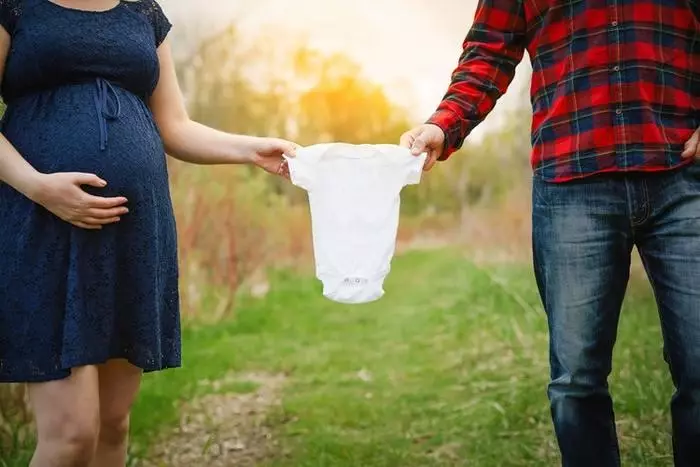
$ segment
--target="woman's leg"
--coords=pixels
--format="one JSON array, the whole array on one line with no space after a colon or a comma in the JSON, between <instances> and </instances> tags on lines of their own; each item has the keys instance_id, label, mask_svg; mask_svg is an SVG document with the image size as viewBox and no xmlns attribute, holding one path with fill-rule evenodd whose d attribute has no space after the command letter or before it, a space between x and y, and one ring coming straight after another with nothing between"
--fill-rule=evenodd
<instances>
[{"instance_id":1,"label":"woman's leg","mask_svg":"<svg viewBox=\"0 0 700 467\"><path fill-rule=\"evenodd\" d=\"M99 427L99 403L98 372L96 366L86 366L73 369L70 376L62 380L29 385L29 393L37 424L38 438L37 448L30 465L32 467L88 467L94 455Z\"/></svg>"},{"instance_id":2,"label":"woman's leg","mask_svg":"<svg viewBox=\"0 0 700 467\"><path fill-rule=\"evenodd\" d=\"M123 467L126 463L130 410L136 398L140 385L142 370L132 365L125 360L111 360L104 364L98 366L99 372L100 428L96 454L93 461L93 467Z\"/></svg>"}]
</instances>

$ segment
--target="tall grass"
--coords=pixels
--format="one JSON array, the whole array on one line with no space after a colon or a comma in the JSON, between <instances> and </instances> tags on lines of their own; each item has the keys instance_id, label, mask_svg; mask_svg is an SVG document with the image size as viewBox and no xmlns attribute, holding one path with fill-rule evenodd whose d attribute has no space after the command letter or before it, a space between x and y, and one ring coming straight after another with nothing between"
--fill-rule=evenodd
<instances>
[{"instance_id":1,"label":"tall grass","mask_svg":"<svg viewBox=\"0 0 700 467\"><path fill-rule=\"evenodd\" d=\"M264 281L264 271L266 266L283 258L298 256L305 246L296 239L307 237L306 232L290 231L304 229L304 212L291 205L275 188L275 184L265 179L266 175L254 173L241 167L225 168L202 168L173 163L171 167L172 190L178 228L179 248L181 271L181 290L182 312L185 320L200 319L218 321L231 315L238 292L244 287L252 288Z\"/></svg>"}]
</instances>

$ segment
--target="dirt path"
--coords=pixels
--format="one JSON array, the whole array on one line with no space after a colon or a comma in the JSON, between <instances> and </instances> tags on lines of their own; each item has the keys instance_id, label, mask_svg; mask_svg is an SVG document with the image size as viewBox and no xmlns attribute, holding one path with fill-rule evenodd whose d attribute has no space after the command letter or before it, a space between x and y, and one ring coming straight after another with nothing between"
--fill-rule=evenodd
<instances>
[{"instance_id":1,"label":"dirt path","mask_svg":"<svg viewBox=\"0 0 700 467\"><path fill-rule=\"evenodd\" d=\"M199 466L216 467L253 467L277 453L278 445L266 423L266 419L271 409L280 404L280 391L286 377L279 375L255 374L231 375L222 381L202 382L202 384L211 384L214 388L223 387L233 382L248 382L257 384L258 388L253 392L245 394L212 394L190 402L181 407L181 418L179 427L163 437L162 441L152 448L144 467L195 467Z\"/></svg>"}]
</instances>

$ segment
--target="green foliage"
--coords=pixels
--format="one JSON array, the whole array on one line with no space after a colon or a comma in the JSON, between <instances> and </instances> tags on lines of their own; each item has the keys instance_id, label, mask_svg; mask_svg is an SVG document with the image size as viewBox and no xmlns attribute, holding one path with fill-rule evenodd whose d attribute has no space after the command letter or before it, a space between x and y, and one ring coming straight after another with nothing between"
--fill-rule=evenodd
<instances>
[{"instance_id":1,"label":"green foliage","mask_svg":"<svg viewBox=\"0 0 700 467\"><path fill-rule=\"evenodd\" d=\"M148 456L148 446L178 423L181 404L217 390L216 385L201 382L219 380L228 373L288 373L282 406L268 418L286 454L270 461L268 467L385 467L479 466L530 467L558 464L558 455L551 427L545 391L548 376L546 324L529 266L510 265L481 269L462 259L457 251L418 252L397 258L386 286L387 296L377 303L360 306L339 306L322 298L317 280L283 272L277 274L265 299L245 298L235 318L214 326L188 327L184 332L184 368L147 375L132 418L133 461ZM614 396L624 464L637 466L660 467L672 464L667 405L673 390L661 352L661 338L654 299L647 284L634 283L622 314L611 385ZM0 457L8 466L19 467L28 458L29 449ZM242 383L225 391L242 392L254 390L254 383Z\"/></svg>"},{"instance_id":2,"label":"green foliage","mask_svg":"<svg viewBox=\"0 0 700 467\"><path fill-rule=\"evenodd\" d=\"M32 418L24 385L14 384L0 384L0 467L22 467L28 464L31 452L29 447L34 443L30 424Z\"/></svg>"},{"instance_id":3,"label":"green foliage","mask_svg":"<svg viewBox=\"0 0 700 467\"><path fill-rule=\"evenodd\" d=\"M513 111L504 126L497 131L485 135L481 141L473 142L468 138L461 150L451 156L447 161L439 163L430 173L423 178L420 185L406 190L402 196L402 204L406 215L419 215L429 213L451 213L456 214L476 205L485 205L496 209L507 194L527 183L531 174L529 159L530 155L530 136L531 112L529 107Z\"/></svg>"},{"instance_id":4,"label":"green foliage","mask_svg":"<svg viewBox=\"0 0 700 467\"><path fill-rule=\"evenodd\" d=\"M222 130L246 134L271 135L293 139L304 145L324 141L369 142L395 142L408 125L404 111L389 100L381 87L367 80L358 65L343 55L325 55L308 47L289 48L283 53L270 51L263 35L249 47L242 47L235 26L231 26L222 34L206 42L193 57L179 64L179 75L187 94L191 114L194 119Z\"/></svg>"},{"instance_id":5,"label":"green foliage","mask_svg":"<svg viewBox=\"0 0 700 467\"><path fill-rule=\"evenodd\" d=\"M529 267L513 265L481 269L449 250L408 254L397 259L387 285L387 296L378 303L360 306L340 306L321 298L319 284L311 278L279 273L268 296L262 300L246 299L235 319L214 327L193 328L185 332L184 369L148 376L134 415L133 439L140 447L148 446L163 427L176 424L179 401L190 400L203 390L198 381L217 379L227 372L264 372L290 374L281 408L269 417L287 454L269 462L269 467L367 467L494 466L531 467L558 464L545 390L548 376L546 324ZM665 466L670 464L669 422L666 409L672 390L661 352L661 339L654 301L647 285L635 284L623 312L611 383L614 392L624 463L637 466Z\"/></svg>"}]
</instances>

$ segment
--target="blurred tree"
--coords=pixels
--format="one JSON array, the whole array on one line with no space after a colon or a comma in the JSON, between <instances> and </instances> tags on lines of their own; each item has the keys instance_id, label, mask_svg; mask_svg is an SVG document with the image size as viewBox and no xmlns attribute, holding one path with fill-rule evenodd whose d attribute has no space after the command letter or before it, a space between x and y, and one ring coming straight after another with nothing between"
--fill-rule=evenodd
<instances>
[{"instance_id":1,"label":"blurred tree","mask_svg":"<svg viewBox=\"0 0 700 467\"><path fill-rule=\"evenodd\" d=\"M286 116L282 111L286 97L285 89L272 79L267 80L270 84L266 89L256 85L256 80L246 75L246 63L250 63L251 55L257 49L248 50L241 46L237 28L232 25L220 34L204 42L194 54L179 62L177 67L180 80L188 105L191 116L201 123L229 132L258 135L284 135Z\"/></svg>"},{"instance_id":2,"label":"blurred tree","mask_svg":"<svg viewBox=\"0 0 700 467\"><path fill-rule=\"evenodd\" d=\"M280 45L279 35L261 35L257 39L244 44L235 26L231 26L222 33L206 41L194 54L178 63L179 75L192 117L203 123L225 131L248 134L277 136L294 140L304 145L330 141L357 143L396 142L402 132L409 128L405 111L391 102L382 88L364 77L360 66L342 54L325 55L291 39ZM284 183L271 177L265 177L271 191L289 196L293 202L305 200L304 194ZM257 171L250 171L249 177L265 176ZM270 48L269 43L274 43L276 48ZM230 173L224 168L221 173Z\"/></svg>"},{"instance_id":3,"label":"blurred tree","mask_svg":"<svg viewBox=\"0 0 700 467\"><path fill-rule=\"evenodd\" d=\"M297 102L297 110L298 140L304 144L316 142L339 141L358 144L365 143L396 143L402 132L410 126L405 112L390 101L382 87L363 78L361 68L349 59L339 54L326 57L312 57L310 52L297 54L296 66L297 76L309 83L309 87L299 95Z\"/></svg>"},{"instance_id":4,"label":"blurred tree","mask_svg":"<svg viewBox=\"0 0 700 467\"><path fill-rule=\"evenodd\" d=\"M263 35L249 46L243 46L235 26L230 26L227 30L203 43L195 54L181 61L178 67L191 114L196 120L226 131L262 135L273 135L294 139L305 145L333 140L355 143L378 142L395 142L408 125L406 112L391 102L382 88L364 78L360 66L342 54L324 55L303 45L295 45L291 41L274 50L268 48L274 39Z\"/></svg>"},{"instance_id":5,"label":"blurred tree","mask_svg":"<svg viewBox=\"0 0 700 467\"><path fill-rule=\"evenodd\" d=\"M501 128L485 135L480 141L474 142L468 139L461 150L451 156L449 160L438 164L430 173L424 176L420 185L414 189L406 190L402 200L405 214L416 215L450 213L464 217L467 211L475 205L497 205L513 188L520 187L527 181L531 173L529 164L531 112L529 107L518 107L510 112Z\"/></svg>"}]
</instances>

